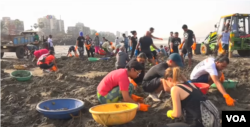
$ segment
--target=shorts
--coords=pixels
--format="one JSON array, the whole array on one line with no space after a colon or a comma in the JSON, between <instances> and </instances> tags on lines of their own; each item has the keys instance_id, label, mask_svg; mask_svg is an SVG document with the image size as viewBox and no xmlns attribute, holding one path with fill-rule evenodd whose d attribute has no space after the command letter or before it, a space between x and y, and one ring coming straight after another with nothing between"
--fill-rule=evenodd
<instances>
[{"instance_id":1,"label":"shorts","mask_svg":"<svg viewBox=\"0 0 250 127\"><path fill-rule=\"evenodd\" d=\"M152 53L151 51L146 51L148 52L140 51L145 54L148 59L152 59L153 58Z\"/></svg>"},{"instance_id":2,"label":"shorts","mask_svg":"<svg viewBox=\"0 0 250 127\"><path fill-rule=\"evenodd\" d=\"M161 84L160 78L155 78L149 81L142 81L142 88L143 88L145 92L152 93L156 90L158 89Z\"/></svg>"},{"instance_id":3,"label":"shorts","mask_svg":"<svg viewBox=\"0 0 250 127\"><path fill-rule=\"evenodd\" d=\"M183 54L191 54L192 56L192 49L190 45L190 47L184 46L181 51Z\"/></svg>"},{"instance_id":4,"label":"shorts","mask_svg":"<svg viewBox=\"0 0 250 127\"><path fill-rule=\"evenodd\" d=\"M198 82L203 83L208 83L209 81L209 76L211 75L207 74L203 74L205 75L202 75L196 79L191 80L192 83Z\"/></svg>"},{"instance_id":5,"label":"shorts","mask_svg":"<svg viewBox=\"0 0 250 127\"><path fill-rule=\"evenodd\" d=\"M153 56L156 60L157 54L156 49L155 51L152 51Z\"/></svg>"},{"instance_id":6,"label":"shorts","mask_svg":"<svg viewBox=\"0 0 250 127\"><path fill-rule=\"evenodd\" d=\"M111 103L115 103L123 100L123 97L121 92L119 86L115 87L107 94L108 95L103 96L97 92L97 96L98 100L101 104ZM131 82L129 85L129 95L131 96L133 92L134 88L134 87Z\"/></svg>"},{"instance_id":7,"label":"shorts","mask_svg":"<svg viewBox=\"0 0 250 127\"><path fill-rule=\"evenodd\" d=\"M49 69L53 67L54 65L54 63L49 63L51 64L41 64L39 65L41 69Z\"/></svg>"},{"instance_id":8,"label":"shorts","mask_svg":"<svg viewBox=\"0 0 250 127\"><path fill-rule=\"evenodd\" d=\"M229 44L222 44L222 48L225 50L229 50Z\"/></svg>"},{"instance_id":9,"label":"shorts","mask_svg":"<svg viewBox=\"0 0 250 127\"><path fill-rule=\"evenodd\" d=\"M76 51L74 46L72 46L70 47L68 52L73 52L71 51L75 52Z\"/></svg>"}]
</instances>

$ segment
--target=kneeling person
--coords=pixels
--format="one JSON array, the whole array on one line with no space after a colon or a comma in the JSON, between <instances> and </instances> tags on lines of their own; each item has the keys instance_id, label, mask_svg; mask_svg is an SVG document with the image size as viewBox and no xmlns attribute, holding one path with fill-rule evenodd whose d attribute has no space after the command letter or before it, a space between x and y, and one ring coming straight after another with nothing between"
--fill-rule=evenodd
<instances>
[{"instance_id":1,"label":"kneeling person","mask_svg":"<svg viewBox=\"0 0 250 127\"><path fill-rule=\"evenodd\" d=\"M226 68L229 63L229 60L227 56L223 55L219 56L216 59L212 58L208 58L202 61L198 64L195 67L192 72L190 76L191 81L194 82L198 82L211 84L215 83L215 84L222 95L223 95L226 100L227 105L232 106L234 105L234 101L227 93L224 88L222 84L223 81L220 81L220 77L223 75L224 76L221 71Z\"/></svg>"},{"instance_id":2,"label":"kneeling person","mask_svg":"<svg viewBox=\"0 0 250 127\"><path fill-rule=\"evenodd\" d=\"M140 75L142 69L144 68L142 66L138 61L127 66L126 69L121 69L115 70L106 75L99 84L97 88L97 96L100 103L104 104L109 103L113 103L121 101L128 102L136 103L131 97L133 90L133 85L130 83L129 78L135 79L136 78Z\"/></svg>"},{"instance_id":3,"label":"kneeling person","mask_svg":"<svg viewBox=\"0 0 250 127\"><path fill-rule=\"evenodd\" d=\"M166 63L161 63L152 67L145 75L143 79L142 86L145 92L151 93L148 95L155 101L160 101L159 96L158 98L155 94L161 93L162 90L164 90L164 85L163 87L164 82L162 78L164 77L165 71L168 67L178 67L176 66L182 67L184 66L182 62L181 56L177 53L172 53L169 57ZM188 80L182 75L181 75L184 82L185 82Z\"/></svg>"},{"instance_id":4,"label":"kneeling person","mask_svg":"<svg viewBox=\"0 0 250 127\"><path fill-rule=\"evenodd\" d=\"M78 57L78 53L77 55L76 50L74 46L71 46L68 51L68 52L67 56L72 57L71 51L72 52L73 51L76 57Z\"/></svg>"},{"instance_id":5,"label":"kneeling person","mask_svg":"<svg viewBox=\"0 0 250 127\"><path fill-rule=\"evenodd\" d=\"M48 69L51 69L52 71L56 71L57 66L55 61L55 57L54 54L55 54L53 50L50 50L49 54L45 54L41 56L38 60L37 65L38 63L39 67L45 71Z\"/></svg>"}]
</instances>

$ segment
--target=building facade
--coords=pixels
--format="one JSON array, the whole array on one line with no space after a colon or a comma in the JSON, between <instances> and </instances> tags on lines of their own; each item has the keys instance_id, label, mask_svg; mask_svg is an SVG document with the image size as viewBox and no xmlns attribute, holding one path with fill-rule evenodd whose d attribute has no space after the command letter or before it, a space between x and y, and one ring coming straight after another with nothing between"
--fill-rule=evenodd
<instances>
[{"instance_id":1,"label":"building facade","mask_svg":"<svg viewBox=\"0 0 250 127\"><path fill-rule=\"evenodd\" d=\"M49 16L51 17L45 16L43 18L39 18L38 20L38 24L41 24L42 22L43 26L42 28L40 27L39 26L39 31L40 31L45 34L47 35L51 34L53 35L59 33L65 33L64 26L64 21L60 19L56 19L56 17L54 16Z\"/></svg>"},{"instance_id":2,"label":"building facade","mask_svg":"<svg viewBox=\"0 0 250 127\"><path fill-rule=\"evenodd\" d=\"M13 20L12 21L10 17L4 17L3 16L2 21L5 27L5 30L3 32L8 35L17 35L24 31L24 22L18 19Z\"/></svg>"}]
</instances>

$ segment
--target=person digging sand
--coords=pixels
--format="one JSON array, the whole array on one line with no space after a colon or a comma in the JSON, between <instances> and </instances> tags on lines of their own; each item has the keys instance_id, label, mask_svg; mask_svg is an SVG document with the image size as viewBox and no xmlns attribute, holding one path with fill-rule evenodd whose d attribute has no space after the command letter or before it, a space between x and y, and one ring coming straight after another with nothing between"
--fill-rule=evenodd
<instances>
[{"instance_id":1,"label":"person digging sand","mask_svg":"<svg viewBox=\"0 0 250 127\"><path fill-rule=\"evenodd\" d=\"M128 65L132 64L133 63L138 62L142 64L143 68L140 75L136 78L135 79L131 79L130 81L135 87L136 89L137 85L137 84L141 84L144 76L145 74L145 69L146 55L144 53L140 53L136 58L132 58L128 63Z\"/></svg>"},{"instance_id":2,"label":"person digging sand","mask_svg":"<svg viewBox=\"0 0 250 127\"><path fill-rule=\"evenodd\" d=\"M49 50L51 51L47 54L42 55L38 60L37 65L39 65L40 68L43 69L44 72L49 72L58 70L57 69L57 65L55 61L55 57L54 54L55 54L54 50Z\"/></svg>"},{"instance_id":3,"label":"person digging sand","mask_svg":"<svg viewBox=\"0 0 250 127\"><path fill-rule=\"evenodd\" d=\"M190 83L181 84L182 79L181 72L179 67L171 67L166 70L163 80L163 84L164 90L171 93L171 97L173 106L173 110L168 110L166 114L168 118L174 119L177 118L184 117L184 122L174 123L168 124L164 126L160 126L163 127L209 127L207 126L214 127L219 127L220 123L220 119L218 110L211 101L206 98L203 94L200 89L195 86L194 84ZM184 114L181 113L184 112Z\"/></svg>"},{"instance_id":4,"label":"person digging sand","mask_svg":"<svg viewBox=\"0 0 250 127\"><path fill-rule=\"evenodd\" d=\"M74 46L70 46L68 52L67 56L72 57L71 51L72 53L72 50L77 58L78 56L78 55L76 51L76 48Z\"/></svg>"},{"instance_id":5,"label":"person digging sand","mask_svg":"<svg viewBox=\"0 0 250 127\"><path fill-rule=\"evenodd\" d=\"M116 56L116 61L115 65L116 69L126 68L125 67L126 65L129 60L128 54L125 52L125 48L123 47L124 46L120 47L119 51Z\"/></svg>"},{"instance_id":6,"label":"person digging sand","mask_svg":"<svg viewBox=\"0 0 250 127\"><path fill-rule=\"evenodd\" d=\"M38 58L44 54L48 54L49 52L49 48L48 43L44 43L44 47L46 47L44 49L36 50L34 53L34 57L32 61L33 62L37 60L38 59L40 59Z\"/></svg>"},{"instance_id":7,"label":"person digging sand","mask_svg":"<svg viewBox=\"0 0 250 127\"><path fill-rule=\"evenodd\" d=\"M150 93L149 96L150 97L154 100L152 101L160 101L159 97L164 89L163 83L163 79L162 78L164 77L165 71L168 67L175 67L177 66L182 67L184 66L182 62L181 56L177 53L174 53L170 55L168 59L165 63L161 63L150 68L143 78L142 87L146 93L147 92ZM186 76L181 75L184 82L185 82L188 80L184 77ZM157 95L158 93L158 97Z\"/></svg>"},{"instance_id":8,"label":"person digging sand","mask_svg":"<svg viewBox=\"0 0 250 127\"><path fill-rule=\"evenodd\" d=\"M115 103L121 101L125 102L138 103L139 107L139 110L146 111L148 107L148 106L142 103L143 101L144 100L137 96L132 94L133 92L133 85L129 82L129 78L133 78L131 79L137 78L140 74L142 69L143 69L142 65L138 62L134 62L136 63L129 64L126 68L127 69L120 69L112 71L104 77L97 87L97 95L98 101L102 104L111 103Z\"/></svg>"},{"instance_id":9,"label":"person digging sand","mask_svg":"<svg viewBox=\"0 0 250 127\"><path fill-rule=\"evenodd\" d=\"M216 58L217 59L212 58L208 58L202 61L194 67L193 71L192 71L190 76L191 82L198 82L207 83L210 85L214 83L217 87L218 89L225 99L228 106L234 106L234 99L229 96L229 95L225 90L222 84L224 81L224 75L222 72L227 66L229 63L229 59L228 57L224 55L221 55Z\"/></svg>"}]
</instances>

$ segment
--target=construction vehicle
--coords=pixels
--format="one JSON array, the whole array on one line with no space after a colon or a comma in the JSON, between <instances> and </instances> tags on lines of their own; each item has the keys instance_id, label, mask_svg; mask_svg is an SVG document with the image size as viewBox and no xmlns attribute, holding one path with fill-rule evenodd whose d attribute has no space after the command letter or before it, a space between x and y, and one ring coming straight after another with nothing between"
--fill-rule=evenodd
<instances>
[{"instance_id":1,"label":"construction vehicle","mask_svg":"<svg viewBox=\"0 0 250 127\"><path fill-rule=\"evenodd\" d=\"M38 33L35 31L23 31L25 32L21 32L20 35L5 35L1 36L1 59L4 55L4 52L16 52L16 57L20 59L25 57L23 56L27 56L30 52L28 48L27 47L28 44L32 44L38 46L38 48L40 43L39 41L37 42L34 41L34 33Z\"/></svg>"},{"instance_id":2,"label":"construction vehicle","mask_svg":"<svg viewBox=\"0 0 250 127\"><path fill-rule=\"evenodd\" d=\"M223 51L219 51L218 48L218 37L220 37L225 29L229 29L230 33L231 40L229 46L229 54L232 54L233 51L237 50L238 54L243 57L248 56L250 56L250 14L241 14L235 13L237 14L225 15L227 16L222 16L218 24L215 25L215 31L210 33L201 44L199 49L198 49L194 52L197 54L202 53L200 54L206 55L213 54L213 53L217 55L219 52L219 54L226 53Z\"/></svg>"}]
</instances>

